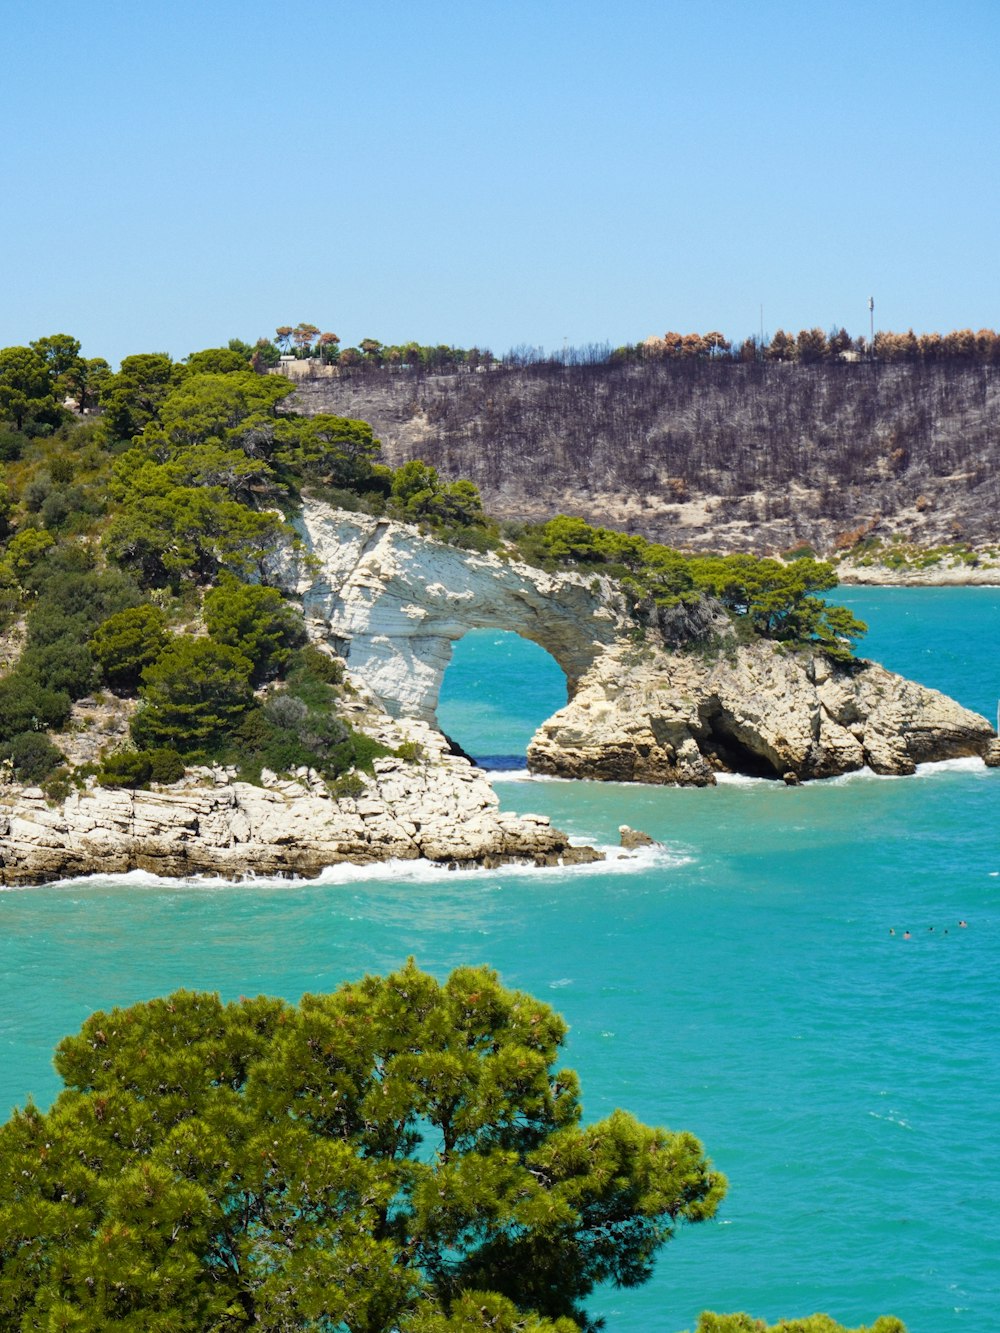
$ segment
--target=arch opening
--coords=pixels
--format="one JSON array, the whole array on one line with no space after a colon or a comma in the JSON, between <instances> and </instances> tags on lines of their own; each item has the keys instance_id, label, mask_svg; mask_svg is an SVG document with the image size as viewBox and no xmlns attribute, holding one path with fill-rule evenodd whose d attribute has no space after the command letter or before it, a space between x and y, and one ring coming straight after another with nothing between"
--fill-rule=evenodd
<instances>
[{"instance_id":1,"label":"arch opening","mask_svg":"<svg viewBox=\"0 0 1000 1333\"><path fill-rule=\"evenodd\" d=\"M548 651L514 631L473 629L454 643L451 661L444 674L437 706L437 724L444 734L483 769L508 771L526 768L526 750L535 729L568 701L567 675Z\"/></svg>"}]
</instances>

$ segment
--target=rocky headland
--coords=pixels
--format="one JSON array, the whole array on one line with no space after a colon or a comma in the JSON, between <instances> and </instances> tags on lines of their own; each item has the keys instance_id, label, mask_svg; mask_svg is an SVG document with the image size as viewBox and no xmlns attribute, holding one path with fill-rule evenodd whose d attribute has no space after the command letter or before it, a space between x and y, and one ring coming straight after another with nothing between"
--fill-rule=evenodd
<instances>
[{"instance_id":1,"label":"rocky headland","mask_svg":"<svg viewBox=\"0 0 1000 1333\"><path fill-rule=\"evenodd\" d=\"M880 774L911 774L918 763L970 756L994 757L991 724L945 696L864 660L841 662L766 640L740 644L724 616L703 619L704 640L671 651L652 629L639 633L614 582L572 571L549 573L495 554L475 555L430 541L406 525L342 513L306 503L302 528L322 573L302 590L312 633L331 642L395 717L418 717L434 726L438 693L454 642L472 627L512 630L546 648L566 672L568 704L538 729L528 749L528 767L539 773L575 778L707 785L719 771L802 780L831 777L868 766Z\"/></svg>"},{"instance_id":2,"label":"rocky headland","mask_svg":"<svg viewBox=\"0 0 1000 1333\"><path fill-rule=\"evenodd\" d=\"M690 785L713 785L720 771L797 781L832 777L866 767L885 775L912 774L918 763L992 753L990 723L941 694L888 671L874 662L834 663L824 656L782 651L770 642L736 646L713 655L620 644L601 656L579 686L571 701L538 729L529 745L528 762L534 772L564 777Z\"/></svg>"},{"instance_id":3,"label":"rocky headland","mask_svg":"<svg viewBox=\"0 0 1000 1333\"><path fill-rule=\"evenodd\" d=\"M829 777L868 766L880 774L908 774L918 763L967 756L1000 762L991 724L946 697L866 661L845 661L763 640L740 642L726 616L711 609L691 621L700 637L672 649L654 628L638 628L616 583L598 574L542 570L499 553L475 554L431 539L412 526L305 501L300 519L301 551L284 553L288 590L301 598L311 639L347 664L351 724L398 753L374 760L372 773L356 775L349 794L306 768L283 778L265 772L260 787L236 780L234 771L218 767L190 770L180 782L148 791L104 788L90 780L57 805L38 787L0 786L0 884L32 883L85 874L141 870L168 876L314 876L333 864L421 858L454 867L569 863L596 859L594 850L574 846L543 817L503 812L486 776L457 754L437 728L436 707L453 643L474 627L514 631L548 650L566 673L568 704L540 726L529 746L528 765L535 773L601 780L712 785L721 771L795 781ZM103 741L125 737L128 717L119 709L104 719L83 700L67 748L79 763Z\"/></svg>"}]
</instances>

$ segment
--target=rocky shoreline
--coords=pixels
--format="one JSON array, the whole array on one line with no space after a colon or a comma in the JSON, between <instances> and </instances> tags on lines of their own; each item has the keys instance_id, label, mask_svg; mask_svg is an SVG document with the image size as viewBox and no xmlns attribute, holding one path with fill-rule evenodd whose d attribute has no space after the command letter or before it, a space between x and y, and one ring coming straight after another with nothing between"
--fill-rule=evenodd
<instances>
[{"instance_id":1,"label":"rocky shoreline","mask_svg":"<svg viewBox=\"0 0 1000 1333\"><path fill-rule=\"evenodd\" d=\"M575 846L544 817L503 812L487 776L455 752L435 724L438 693L453 643L471 628L515 631L547 649L566 673L569 702L536 731L527 754L534 773L581 779L708 786L724 771L798 782L869 768L880 774L911 774L919 763L969 756L1000 765L1000 746L988 721L944 696L866 661L841 662L766 640L740 643L723 616L707 639L674 651L630 620L616 584L572 571L549 573L493 553L480 555L437 543L411 527L307 502L302 515L309 560L289 559L289 576L303 600L311 638L344 660L349 676L341 706L354 727L377 740L387 753L346 785L328 784L308 769L284 778L265 773L260 787L238 781L234 770L199 767L175 785L148 791L100 788L92 778L57 805L40 788L0 784L0 885L140 870L164 876L314 877L332 865L421 859L453 867L573 864L601 858L593 848ZM70 762L85 766L127 738L128 708L82 700L63 739ZM965 565L919 571L925 581L986 574Z\"/></svg>"},{"instance_id":2,"label":"rocky shoreline","mask_svg":"<svg viewBox=\"0 0 1000 1333\"><path fill-rule=\"evenodd\" d=\"M465 760L449 755L444 737L414 723L426 756L415 763L393 757L374 760L374 775L365 779L363 795L334 797L320 777L304 769L286 780L267 774L261 787L237 781L231 769L192 769L180 783L151 790L112 790L94 786L69 796L60 806L47 801L41 788L0 787L0 885L37 884L65 878L140 870L167 877L216 876L227 878L314 878L331 865L422 859L454 868L492 868L509 863L545 866L587 863L603 858L595 849L574 845L543 816L514 814L499 810L499 801L485 776Z\"/></svg>"},{"instance_id":3,"label":"rocky shoreline","mask_svg":"<svg viewBox=\"0 0 1000 1333\"><path fill-rule=\"evenodd\" d=\"M621 644L601 656L582 681L572 700L537 730L528 748L528 766L536 773L572 778L702 786L714 784L718 772L735 772L796 782L830 777L867 767L882 775L912 775L917 764L978 755L991 764L1000 761L991 723L945 696L864 660L840 664L818 654L786 651L767 641L746 645L725 645L718 653L670 652L656 647Z\"/></svg>"},{"instance_id":4,"label":"rocky shoreline","mask_svg":"<svg viewBox=\"0 0 1000 1333\"><path fill-rule=\"evenodd\" d=\"M540 774L584 779L710 785L721 771L801 781L829 777L869 766L880 774L908 774L918 763L992 753L993 730L988 721L944 696L864 660L843 662L768 640L740 643L726 616L712 616L683 649L671 652L654 629L642 630L629 616L618 588L607 579L570 570L549 573L519 562L445 547L405 525L340 512L306 501L302 521L316 568L302 590L312 633L342 653L352 671L394 716L421 718L433 726L439 690L454 642L470 629L489 626L518 633L544 647L566 672L569 702L538 729L528 749L528 767Z\"/></svg>"}]
</instances>

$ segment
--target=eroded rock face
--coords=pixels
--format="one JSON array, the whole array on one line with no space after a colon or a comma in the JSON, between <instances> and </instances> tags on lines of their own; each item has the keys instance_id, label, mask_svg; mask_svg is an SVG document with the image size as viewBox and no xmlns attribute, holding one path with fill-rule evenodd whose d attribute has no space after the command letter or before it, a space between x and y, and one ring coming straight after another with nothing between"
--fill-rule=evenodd
<instances>
[{"instance_id":1,"label":"eroded rock face","mask_svg":"<svg viewBox=\"0 0 1000 1333\"><path fill-rule=\"evenodd\" d=\"M542 865L577 863L600 859L592 849L574 846L542 816L505 813L487 780L464 760L447 755L444 739L422 724L408 724L405 736L424 751L420 763L393 758L378 759L361 795L335 800L318 777L302 770L294 780L270 779L263 788L237 782L227 770L196 770L179 783L152 791L93 789L71 795L60 808L51 806L38 788L0 787L0 884L39 883L77 875L119 873L139 869L166 876L217 875L228 878L293 875L311 877L340 862L366 863L419 857L461 867L527 862Z\"/></svg>"},{"instance_id":2,"label":"eroded rock face","mask_svg":"<svg viewBox=\"0 0 1000 1333\"><path fill-rule=\"evenodd\" d=\"M909 681L869 661L841 667L822 657L783 651L771 642L731 647L713 659L693 652L672 652L620 643L597 660L568 705L539 727L528 749L531 770L556 776L691 785L712 784L718 771L733 771L758 776L807 779L830 777L866 766L881 774L911 774L918 763L987 753L994 732L987 721L940 693Z\"/></svg>"},{"instance_id":3,"label":"eroded rock face","mask_svg":"<svg viewBox=\"0 0 1000 1333\"><path fill-rule=\"evenodd\" d=\"M626 626L624 608L614 586L602 578L585 579L576 573L551 574L493 555L478 555L428 540L406 525L338 511L308 500L303 508L303 532L318 568L305 574L300 590L312 633L329 641L347 658L351 671L372 689L392 716L417 718L434 725L441 683L456 640L475 627L511 630L547 649L566 673L570 694L601 652L616 641Z\"/></svg>"}]
</instances>

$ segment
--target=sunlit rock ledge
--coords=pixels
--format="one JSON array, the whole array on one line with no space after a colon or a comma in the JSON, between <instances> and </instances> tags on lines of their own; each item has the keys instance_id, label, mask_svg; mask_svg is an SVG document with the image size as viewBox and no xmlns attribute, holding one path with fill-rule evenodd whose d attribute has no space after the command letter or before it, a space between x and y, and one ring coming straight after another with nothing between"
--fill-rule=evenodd
<instances>
[{"instance_id":1,"label":"sunlit rock ledge","mask_svg":"<svg viewBox=\"0 0 1000 1333\"><path fill-rule=\"evenodd\" d=\"M549 651L567 675L568 704L537 730L528 749L528 766L535 772L574 778L710 785L719 771L801 780L829 777L868 766L880 774L910 774L918 763L976 755L993 757L991 724L947 697L867 661L839 665L819 654L790 651L768 640L741 646L733 639L714 650L669 651L649 632L639 644L617 588L606 579L569 572L548 573L498 556L473 554L430 540L408 525L338 511L311 501L303 510L303 533L315 562L300 587L312 634L331 643L393 716L418 718L434 725L440 687L455 641L474 627L514 631Z\"/></svg>"},{"instance_id":2,"label":"sunlit rock ledge","mask_svg":"<svg viewBox=\"0 0 1000 1333\"><path fill-rule=\"evenodd\" d=\"M406 739L421 748L421 758L409 761L393 757L377 759L361 796L334 798L318 775L303 769L287 780L268 775L260 788L235 780L232 770L203 768L190 771L180 783L147 791L110 790L92 785L56 807L39 788L0 787L0 883L9 885L46 882L76 876L141 870L163 876L312 877L342 861L360 864L420 858L458 868L523 863L545 866L584 863L601 858L592 848L574 846L542 816L505 813L486 778L465 760L449 755L444 738L421 723L409 723L402 730L387 719L379 731L385 741Z\"/></svg>"},{"instance_id":3,"label":"sunlit rock ledge","mask_svg":"<svg viewBox=\"0 0 1000 1333\"><path fill-rule=\"evenodd\" d=\"M901 568L877 563L863 564L848 557L839 562L837 568L841 583L846 585L914 587L1000 587L1000 561L993 554L979 553L975 565L958 557L945 558L934 564L915 564Z\"/></svg>"}]
</instances>

